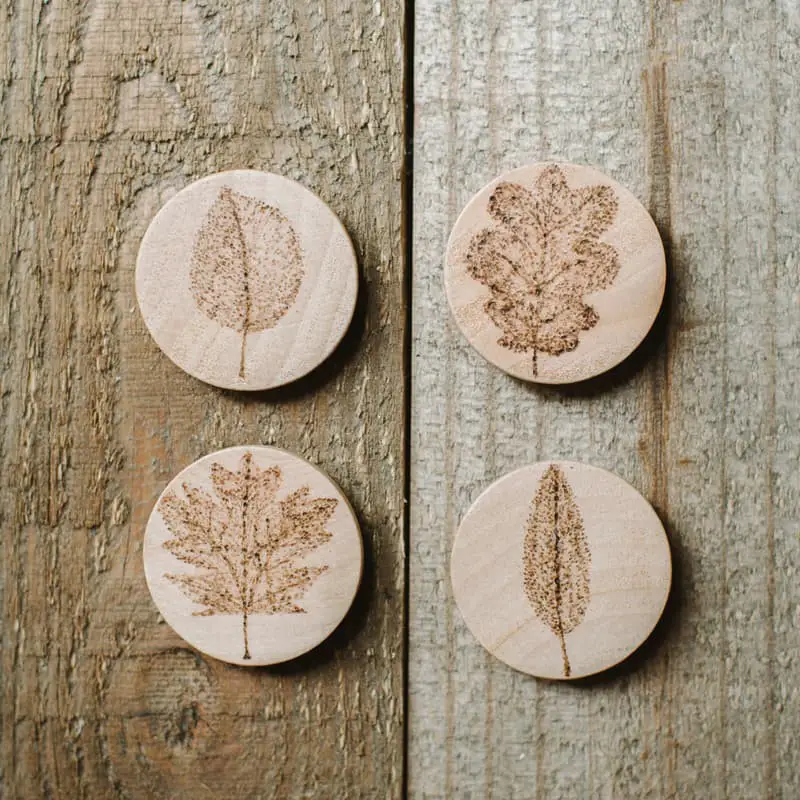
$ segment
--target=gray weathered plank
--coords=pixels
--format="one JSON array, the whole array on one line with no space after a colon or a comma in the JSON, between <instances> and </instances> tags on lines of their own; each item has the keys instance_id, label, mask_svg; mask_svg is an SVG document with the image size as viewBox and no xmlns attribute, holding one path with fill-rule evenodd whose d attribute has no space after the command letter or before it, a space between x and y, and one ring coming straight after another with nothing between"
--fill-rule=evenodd
<instances>
[{"instance_id":1,"label":"gray weathered plank","mask_svg":"<svg viewBox=\"0 0 800 800\"><path fill-rule=\"evenodd\" d=\"M0 313L2 522L2 729L0 795L9 798L60 797L398 797L402 785L404 276L401 224L403 4L343 0L339 2L154 0L26 0L2 6L0 32L2 309ZM157 351L135 307L133 274L137 245L150 219L167 197L196 177L233 166L270 169L301 181L329 202L355 238L364 288L353 329L329 363L295 387L246 397L203 385L183 374ZM146 590L141 561L143 527L159 491L178 469L215 448L249 442L273 443L296 451L325 467L352 499L362 522L368 553L365 582L355 609L329 643L291 667L249 670L230 667L195 654L160 620Z\"/></svg>"},{"instance_id":2,"label":"gray weathered plank","mask_svg":"<svg viewBox=\"0 0 800 800\"><path fill-rule=\"evenodd\" d=\"M793 798L800 792L798 761L800 638L796 584L800 561L798 461L800 457L800 288L796 207L800 202L800 10L790 1L738 0L729 3L523 0L417 0L416 13L410 607L409 788L413 798L655 798L702 797ZM586 385L558 390L525 386L495 370L470 349L450 320L441 279L445 241L459 211L475 191L502 170L549 157L594 164L629 186L652 211L668 247L671 281L665 312L648 341L624 366ZM617 471L651 499L668 528L676 561L675 588L665 619L643 649L612 674L575 685L538 682L493 660L469 635L451 599L448 556L457 521L483 487L513 467L546 457L585 460Z\"/></svg>"}]
</instances>

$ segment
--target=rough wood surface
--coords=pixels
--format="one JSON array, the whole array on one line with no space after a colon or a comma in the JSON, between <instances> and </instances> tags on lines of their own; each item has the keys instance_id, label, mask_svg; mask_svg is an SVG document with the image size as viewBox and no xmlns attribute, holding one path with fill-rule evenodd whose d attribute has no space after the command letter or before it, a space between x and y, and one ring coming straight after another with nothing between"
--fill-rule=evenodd
<instances>
[{"instance_id":1,"label":"rough wood surface","mask_svg":"<svg viewBox=\"0 0 800 800\"><path fill-rule=\"evenodd\" d=\"M359 0L337 2L155 0L22 0L0 10L0 166L3 305L0 320L2 424L2 662L0 795L6 798L397 797L402 783L403 515L403 261L401 241L402 97L402 5ZM205 386L174 367L148 336L134 300L134 265L140 238L167 196L200 176L234 167L267 169L301 181L330 204L354 238L364 284L353 327L330 361L298 385L247 397ZM353 500L366 539L365 583L343 627L316 652L287 667L251 670L228 666L193 652L159 618L145 586L141 554L144 526L157 495L175 473L198 457L221 447L256 441L297 451L323 467Z\"/></svg>"},{"instance_id":2,"label":"rough wood surface","mask_svg":"<svg viewBox=\"0 0 800 800\"><path fill-rule=\"evenodd\" d=\"M417 0L416 15L412 427L409 789L413 798L691 798L793 798L800 795L797 580L800 563L798 460L800 456L800 321L797 213L800 196L800 10L792 0L724 2L526 0ZM557 390L523 385L487 364L465 341L449 316L442 281L443 255L452 224L473 193L503 170L552 157L593 164L635 191L654 216L667 245L670 276L667 306L653 333L636 354L611 374L584 385ZM470 635L453 605L447 571L455 525L480 491L505 472L526 463L551 458L587 460L619 473L652 500L668 530L676 563L674 591L662 624L641 651L611 673L579 685L540 682L515 672L489 655Z\"/></svg>"}]
</instances>

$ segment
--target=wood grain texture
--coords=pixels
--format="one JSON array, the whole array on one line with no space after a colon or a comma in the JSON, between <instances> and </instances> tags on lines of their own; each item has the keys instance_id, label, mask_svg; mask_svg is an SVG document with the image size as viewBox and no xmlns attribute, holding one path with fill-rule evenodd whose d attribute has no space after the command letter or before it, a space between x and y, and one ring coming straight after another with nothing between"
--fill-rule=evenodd
<instances>
[{"instance_id":1,"label":"wood grain texture","mask_svg":"<svg viewBox=\"0 0 800 800\"><path fill-rule=\"evenodd\" d=\"M800 792L798 663L797 576L800 565L798 459L800 455L800 287L796 209L800 200L800 11L789 0L718 3L622 0L618 3L420 0L416 3L413 394L412 401L409 785L411 798L663 798L703 797L793 798ZM666 308L642 348L616 370L585 385L557 390L523 385L487 364L462 338L448 312L441 274L447 237L461 208L480 187L505 169L550 158L593 164L631 189L654 216L667 246L670 278ZM617 472L652 501L667 528L675 561L674 591L662 622L644 649L611 674L579 685L538 682L499 663L476 643L454 610L446 566L456 524L483 486L521 464L555 458L586 460Z\"/></svg>"},{"instance_id":2,"label":"wood grain texture","mask_svg":"<svg viewBox=\"0 0 800 800\"><path fill-rule=\"evenodd\" d=\"M0 167L3 306L0 327L2 370L2 675L2 769L0 791L4 798L398 797L402 783L403 515L403 266L401 222L403 8L400 4L344 0L335 7L290 1L66 0L51 3L22 0L0 10L1 131ZM363 284L355 321L341 347L319 370L288 389L248 397L213 389L183 374L162 355L145 329L134 299L134 264L139 243L150 220L168 196L202 175L235 167L267 169L301 181L329 203L354 238ZM179 468L220 447L256 442L288 448L323 466L354 503L365 538L367 578L343 626L319 650L289 667L249 670L224 665L194 653L160 620L145 586L141 554L144 526L158 494Z\"/></svg>"}]
</instances>

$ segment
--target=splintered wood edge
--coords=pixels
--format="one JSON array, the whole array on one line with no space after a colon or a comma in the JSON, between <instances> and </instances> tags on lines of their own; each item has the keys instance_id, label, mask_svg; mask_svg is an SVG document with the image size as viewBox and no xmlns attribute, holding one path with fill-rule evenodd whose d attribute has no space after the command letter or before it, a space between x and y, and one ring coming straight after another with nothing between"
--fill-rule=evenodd
<instances>
[{"instance_id":1,"label":"splintered wood edge","mask_svg":"<svg viewBox=\"0 0 800 800\"><path fill-rule=\"evenodd\" d=\"M135 288L138 306L150 335L170 361L192 377L219 388L241 391L262 391L285 385L305 377L331 356L346 335L356 309L359 283L358 261L353 242L340 219L325 201L301 183L275 173L246 169L217 172L191 182L166 200L152 219L142 239L137 254ZM284 234L309 245L315 256L309 260L301 247L297 289L284 298L276 315L266 314L272 324L265 327L237 327L236 314L220 322L219 301L207 298L208 290L198 286L195 277L199 240L226 190L240 202L249 202L277 212ZM283 210L290 204L309 209L301 223L291 223ZM326 273L333 265L339 276L332 287L325 287ZM194 205L209 206L198 226L197 214L191 213ZM211 204L205 196L210 187L220 190L216 201ZM302 334L313 339L311 346L296 348ZM324 333L314 333L314 322L325 321ZM246 350L257 350L256 359L246 359ZM176 263L185 265L182 271L173 270ZM261 184L258 188L245 188L255 181Z\"/></svg>"},{"instance_id":2,"label":"splintered wood edge","mask_svg":"<svg viewBox=\"0 0 800 800\"><path fill-rule=\"evenodd\" d=\"M610 471L582 463L559 460L533 463L506 474L482 491L459 523L452 550L450 574L453 596L468 629L485 649L514 669L538 678L569 681L603 672L624 661L648 639L663 614L671 590L672 566L668 536L652 505L634 487ZM560 636L553 618L548 629L547 608L536 610L536 586L530 593L528 568L537 569L536 556L526 565L530 553L528 537L537 528L531 521L539 510L538 497L552 468L562 472L579 510L581 531L571 549L586 562L582 566L593 575L586 586L585 603L574 590L573 627ZM610 646L609 633L601 634L600 625L612 628L621 611L645 608L617 633ZM636 575L636 569L647 569L646 581L619 588L620 580ZM648 606L629 605L622 601L636 593L650 596ZM638 531L648 539L620 544L618 539L629 539ZM602 647L607 655L589 668L593 655ZM604 573L616 569L626 570L614 581ZM494 591L480 591L481 584L491 580ZM524 480L526 488L522 502L518 483ZM581 536L589 553L581 554ZM595 486L596 497L585 496ZM618 523L609 528L608 516ZM619 514L627 508L628 516Z\"/></svg>"},{"instance_id":3,"label":"splintered wood edge","mask_svg":"<svg viewBox=\"0 0 800 800\"><path fill-rule=\"evenodd\" d=\"M195 649L218 660L242 666L267 666L290 661L312 650L328 638L345 618L357 594L363 575L363 542L357 516L348 498L332 478L318 466L291 452L271 446L255 445L230 447L208 454L186 466L171 479L159 497L149 516L144 535L143 558L147 585L156 607L175 633ZM164 594L179 597L180 587L170 589L167 574L196 576L207 571L186 563L165 548L164 543L168 538L177 538L177 533L166 523L162 502L174 493L182 500L186 499L182 486L205 489L216 500L211 483L213 465L227 461L226 470L237 470L248 453L262 473L277 466L283 480L276 493L279 500L284 500L303 485L308 485L309 478L295 480L290 468L298 467L310 473L321 485L312 490L309 500L335 499L343 510L344 518L338 520L329 540L334 550L328 555L345 552L345 556L326 577L338 579L322 597L316 597L314 602L336 610L323 621L314 623L315 636L306 636L300 647L285 648L280 657L250 655L242 657L230 653L257 647L258 636L253 634L253 619L259 612L250 612L249 642L243 635L243 611L221 611L211 616L226 617L218 626L225 629L212 636L203 634L202 623L187 624L187 611L191 610L191 619L208 620L198 613L207 602L199 602L185 595L180 598L184 609L176 612L173 603L163 601ZM284 614L284 626L290 636L306 618L297 614ZM340 587L344 579L353 589L344 595L338 596L330 589ZM204 639L230 641L230 647L218 648L204 643ZM300 554L298 567L314 566L304 562L305 554ZM197 636L192 635L192 630L198 625L201 629ZM334 541L337 535L348 541ZM304 603L302 595L297 602L300 606ZM319 545L307 551L312 555ZM313 577L307 589L313 589Z\"/></svg>"},{"instance_id":4,"label":"splintered wood edge","mask_svg":"<svg viewBox=\"0 0 800 800\"><path fill-rule=\"evenodd\" d=\"M591 166L558 161L546 161L519 167L497 177L480 189L461 211L448 237L444 268L446 296L452 315L465 338L487 361L515 377L534 383L561 385L590 379L613 369L633 353L646 337L658 316L666 289L666 256L658 229L646 208L627 187ZM550 170L557 170L566 181L565 190L572 192L590 188L611 190L613 211L598 231L595 240L612 259L616 253L617 267L607 286L580 294L587 318L570 326L569 333L548 334L554 348L569 346L554 343L564 337L564 343L577 336L577 346L555 354L515 340L514 349L500 341L511 335L489 316L483 304L491 297L491 290L467 270L467 257L479 258L478 237L489 231L503 233L502 222L488 214L489 203L500 186L519 184L532 193L534 184ZM497 272L487 264L487 276Z\"/></svg>"}]
</instances>

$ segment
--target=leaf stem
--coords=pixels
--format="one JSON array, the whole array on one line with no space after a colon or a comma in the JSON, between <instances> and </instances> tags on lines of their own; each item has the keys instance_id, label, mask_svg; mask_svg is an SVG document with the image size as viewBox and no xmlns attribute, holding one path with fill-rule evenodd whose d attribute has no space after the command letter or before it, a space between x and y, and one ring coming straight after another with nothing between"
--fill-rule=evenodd
<instances>
[{"instance_id":1,"label":"leaf stem","mask_svg":"<svg viewBox=\"0 0 800 800\"><path fill-rule=\"evenodd\" d=\"M244 651L243 659L247 660L251 659L251 655L249 649L248 624L248 614L246 610L243 613L243 625Z\"/></svg>"},{"instance_id":2,"label":"leaf stem","mask_svg":"<svg viewBox=\"0 0 800 800\"><path fill-rule=\"evenodd\" d=\"M242 277L244 300L244 316L242 324L242 340L239 372L239 376L243 381L246 377L245 366L246 340L250 325L250 320L252 300L249 278L249 264L246 240L236 204L229 189L227 198L230 203L242 250Z\"/></svg>"},{"instance_id":3,"label":"leaf stem","mask_svg":"<svg viewBox=\"0 0 800 800\"><path fill-rule=\"evenodd\" d=\"M244 458L245 471L244 476L244 491L242 501L242 515L241 519L242 529L242 582L240 592L243 616L243 631L245 650L243 658L250 659L248 635L248 610L250 606L250 592L248 582L248 562L250 555L248 544L248 512L251 477L251 457L248 452Z\"/></svg>"},{"instance_id":4,"label":"leaf stem","mask_svg":"<svg viewBox=\"0 0 800 800\"><path fill-rule=\"evenodd\" d=\"M564 677L569 678L571 674L571 668L567 652L565 640L565 635L562 628L559 633L560 644L561 646L561 651L564 669Z\"/></svg>"},{"instance_id":5,"label":"leaf stem","mask_svg":"<svg viewBox=\"0 0 800 800\"><path fill-rule=\"evenodd\" d=\"M245 327L242 332L241 354L240 359L239 376L243 381L246 377L245 368L245 361L246 345L247 331Z\"/></svg>"},{"instance_id":6,"label":"leaf stem","mask_svg":"<svg viewBox=\"0 0 800 800\"><path fill-rule=\"evenodd\" d=\"M560 642L564 671L564 677L570 677L571 669L566 648L564 626L562 614L562 600L561 573L562 569L560 548L559 525L559 508L560 486L557 481L555 484L553 522L554 540L555 584L554 590L555 596L557 623L557 632Z\"/></svg>"}]
</instances>

